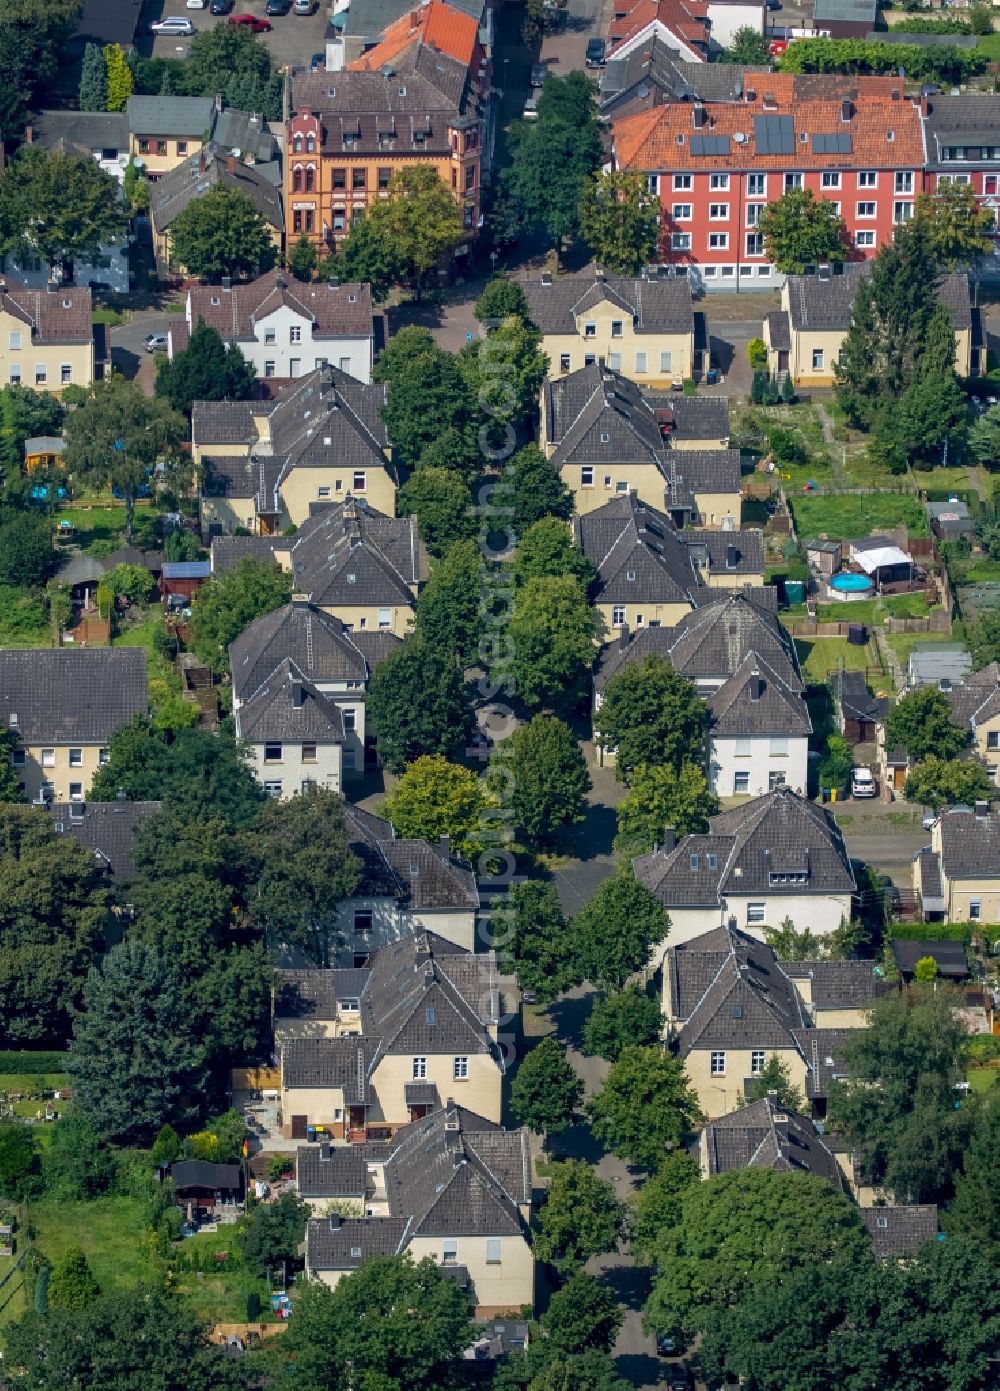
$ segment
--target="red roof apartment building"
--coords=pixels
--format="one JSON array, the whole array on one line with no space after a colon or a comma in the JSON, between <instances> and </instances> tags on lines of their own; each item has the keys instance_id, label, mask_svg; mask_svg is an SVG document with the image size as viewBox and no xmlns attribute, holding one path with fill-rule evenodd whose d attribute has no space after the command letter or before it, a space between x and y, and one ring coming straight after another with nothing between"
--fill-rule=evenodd
<instances>
[{"instance_id":1,"label":"red roof apartment building","mask_svg":"<svg viewBox=\"0 0 1000 1391\"><path fill-rule=\"evenodd\" d=\"M614 160L618 168L644 172L660 198L663 217L662 263L684 270L695 268L706 289L765 288L781 280L767 260L758 226L763 209L790 188L806 188L836 204L858 257L870 257L892 237L894 224L912 217L915 199L924 186L925 150L921 108L904 96L899 78L811 76L771 73L747 83L743 101L724 103L671 103L624 118L613 125Z\"/></svg>"}]
</instances>

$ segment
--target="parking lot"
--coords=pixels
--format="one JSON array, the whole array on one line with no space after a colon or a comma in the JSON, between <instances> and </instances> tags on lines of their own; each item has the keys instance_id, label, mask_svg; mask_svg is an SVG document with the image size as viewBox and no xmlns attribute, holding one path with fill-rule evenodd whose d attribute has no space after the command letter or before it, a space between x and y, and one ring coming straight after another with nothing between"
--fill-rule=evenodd
<instances>
[{"instance_id":1,"label":"parking lot","mask_svg":"<svg viewBox=\"0 0 1000 1391\"><path fill-rule=\"evenodd\" d=\"M321 0L311 16L297 16L290 11L282 16L265 17L265 0L236 0L231 14L250 14L271 24L271 31L259 35L261 40L271 51L278 67L307 67L313 54L324 50L327 21L327 7ZM158 58L177 58L186 56L191 40L187 38L149 33L149 24L161 18L178 16L190 19L196 32L227 24L230 16L211 16L207 7L202 10L185 9L185 0L155 0L152 5L147 5L143 17L139 45L142 51Z\"/></svg>"}]
</instances>

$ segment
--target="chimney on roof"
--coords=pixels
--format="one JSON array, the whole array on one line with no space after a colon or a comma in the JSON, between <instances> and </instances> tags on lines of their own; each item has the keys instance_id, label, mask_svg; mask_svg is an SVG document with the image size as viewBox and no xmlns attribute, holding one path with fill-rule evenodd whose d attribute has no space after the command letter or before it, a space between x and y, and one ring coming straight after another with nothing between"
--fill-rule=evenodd
<instances>
[{"instance_id":1,"label":"chimney on roof","mask_svg":"<svg viewBox=\"0 0 1000 1391\"><path fill-rule=\"evenodd\" d=\"M216 92L214 99L215 111L219 114L223 108L223 101L221 92Z\"/></svg>"},{"instance_id":2,"label":"chimney on roof","mask_svg":"<svg viewBox=\"0 0 1000 1391\"><path fill-rule=\"evenodd\" d=\"M727 569L733 570L737 568L739 557L739 553L738 549L735 545L729 544L726 549L726 565Z\"/></svg>"},{"instance_id":3,"label":"chimney on roof","mask_svg":"<svg viewBox=\"0 0 1000 1391\"><path fill-rule=\"evenodd\" d=\"M231 175L235 173L236 167L236 157L232 154L227 156L226 164L227 172Z\"/></svg>"},{"instance_id":4,"label":"chimney on roof","mask_svg":"<svg viewBox=\"0 0 1000 1391\"><path fill-rule=\"evenodd\" d=\"M322 1162L330 1162L332 1151L329 1143L323 1143L319 1149L319 1157Z\"/></svg>"},{"instance_id":5,"label":"chimney on roof","mask_svg":"<svg viewBox=\"0 0 1000 1391\"><path fill-rule=\"evenodd\" d=\"M334 289L338 289L340 286L340 280L336 277L332 277L327 283L329 288Z\"/></svg>"},{"instance_id":6,"label":"chimney on roof","mask_svg":"<svg viewBox=\"0 0 1000 1391\"><path fill-rule=\"evenodd\" d=\"M981 820L988 818L990 807L990 803L985 800L977 800L975 803L975 812L976 818Z\"/></svg>"},{"instance_id":7,"label":"chimney on roof","mask_svg":"<svg viewBox=\"0 0 1000 1391\"><path fill-rule=\"evenodd\" d=\"M778 1104L778 1094L777 1090L769 1090L767 1094L767 1099L772 1108L776 1108Z\"/></svg>"},{"instance_id":8,"label":"chimney on roof","mask_svg":"<svg viewBox=\"0 0 1000 1391\"><path fill-rule=\"evenodd\" d=\"M329 1217L329 1228L331 1232L337 1232L341 1228L343 1218L338 1213L332 1213Z\"/></svg>"},{"instance_id":9,"label":"chimney on roof","mask_svg":"<svg viewBox=\"0 0 1000 1391\"><path fill-rule=\"evenodd\" d=\"M755 89L747 87L745 97L747 103L752 103L756 101L756 93Z\"/></svg>"},{"instance_id":10,"label":"chimney on roof","mask_svg":"<svg viewBox=\"0 0 1000 1391\"><path fill-rule=\"evenodd\" d=\"M853 105L850 99L844 99L841 104L841 121L848 124L852 119L854 111Z\"/></svg>"},{"instance_id":11,"label":"chimney on roof","mask_svg":"<svg viewBox=\"0 0 1000 1391\"><path fill-rule=\"evenodd\" d=\"M303 704L303 685L301 680L297 679L293 679L291 683L291 700L293 708L297 709L301 709Z\"/></svg>"},{"instance_id":12,"label":"chimney on roof","mask_svg":"<svg viewBox=\"0 0 1000 1391\"><path fill-rule=\"evenodd\" d=\"M450 858L450 836L446 834L442 834L439 839L440 847L442 853L446 858Z\"/></svg>"},{"instance_id":13,"label":"chimney on roof","mask_svg":"<svg viewBox=\"0 0 1000 1391\"><path fill-rule=\"evenodd\" d=\"M415 10L410 12L410 26L411 32L419 27L421 18L419 11Z\"/></svg>"},{"instance_id":14,"label":"chimney on roof","mask_svg":"<svg viewBox=\"0 0 1000 1391\"><path fill-rule=\"evenodd\" d=\"M631 635L628 623L623 623L620 628L619 641L619 651L623 651L627 649L631 640Z\"/></svg>"},{"instance_id":15,"label":"chimney on roof","mask_svg":"<svg viewBox=\"0 0 1000 1391\"><path fill-rule=\"evenodd\" d=\"M755 674L751 678L749 685L749 693L751 701L757 702L762 698L764 687L763 679L760 676Z\"/></svg>"},{"instance_id":16,"label":"chimney on roof","mask_svg":"<svg viewBox=\"0 0 1000 1391\"><path fill-rule=\"evenodd\" d=\"M701 102L696 102L692 109L693 125L695 129L700 129L704 127L706 119L705 109Z\"/></svg>"},{"instance_id":17,"label":"chimney on roof","mask_svg":"<svg viewBox=\"0 0 1000 1391\"><path fill-rule=\"evenodd\" d=\"M232 279L228 276L223 276L221 282L221 287L225 292L230 292L232 288Z\"/></svg>"},{"instance_id":18,"label":"chimney on roof","mask_svg":"<svg viewBox=\"0 0 1000 1391\"><path fill-rule=\"evenodd\" d=\"M595 281L600 282L604 282L606 278L606 274L603 268L599 266L595 268L594 274L595 276Z\"/></svg>"},{"instance_id":19,"label":"chimney on roof","mask_svg":"<svg viewBox=\"0 0 1000 1391\"><path fill-rule=\"evenodd\" d=\"M677 840L675 828L668 825L665 829L662 849L665 855L669 855L676 847Z\"/></svg>"},{"instance_id":20,"label":"chimney on roof","mask_svg":"<svg viewBox=\"0 0 1000 1391\"><path fill-rule=\"evenodd\" d=\"M198 164L199 174L204 175L207 170L207 156L205 148L203 146L199 153L199 157Z\"/></svg>"},{"instance_id":21,"label":"chimney on roof","mask_svg":"<svg viewBox=\"0 0 1000 1391\"><path fill-rule=\"evenodd\" d=\"M125 789L120 787L117 791L116 796L116 800L121 802L127 800L127 793Z\"/></svg>"}]
</instances>

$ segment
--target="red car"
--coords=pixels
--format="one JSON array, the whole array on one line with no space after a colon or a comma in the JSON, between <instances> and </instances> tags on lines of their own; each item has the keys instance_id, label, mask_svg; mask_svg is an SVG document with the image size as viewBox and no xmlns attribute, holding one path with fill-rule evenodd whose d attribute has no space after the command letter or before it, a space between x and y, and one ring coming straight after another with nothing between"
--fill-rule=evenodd
<instances>
[{"instance_id":1,"label":"red car","mask_svg":"<svg viewBox=\"0 0 1000 1391\"><path fill-rule=\"evenodd\" d=\"M230 16L228 24L247 27L255 34L271 31L272 27L269 21L258 18L250 14L244 13Z\"/></svg>"}]
</instances>

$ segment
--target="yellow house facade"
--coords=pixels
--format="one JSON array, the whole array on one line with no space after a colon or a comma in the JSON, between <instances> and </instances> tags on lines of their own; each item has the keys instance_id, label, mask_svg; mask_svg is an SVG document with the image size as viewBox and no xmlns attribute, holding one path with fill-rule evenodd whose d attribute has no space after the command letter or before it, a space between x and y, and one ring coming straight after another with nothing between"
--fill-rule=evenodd
<instances>
[{"instance_id":1,"label":"yellow house facade","mask_svg":"<svg viewBox=\"0 0 1000 1391\"><path fill-rule=\"evenodd\" d=\"M78 288L53 285L45 289L7 288L0 281L0 382L59 395L68 385L91 387L97 374L91 292L90 287Z\"/></svg>"},{"instance_id":2,"label":"yellow house facade","mask_svg":"<svg viewBox=\"0 0 1000 1391\"><path fill-rule=\"evenodd\" d=\"M126 105L130 155L144 167L150 180L154 181L200 151L209 139L215 117L215 100L210 97L187 97L160 94L155 96L131 95Z\"/></svg>"},{"instance_id":3,"label":"yellow house facade","mask_svg":"<svg viewBox=\"0 0 1000 1391\"><path fill-rule=\"evenodd\" d=\"M542 333L542 348L548 358L550 377L564 376L597 362L645 387L667 389L678 386L701 366L696 362L694 318L689 284L685 278L639 280L611 277L543 277L522 283L531 319Z\"/></svg>"}]
</instances>

